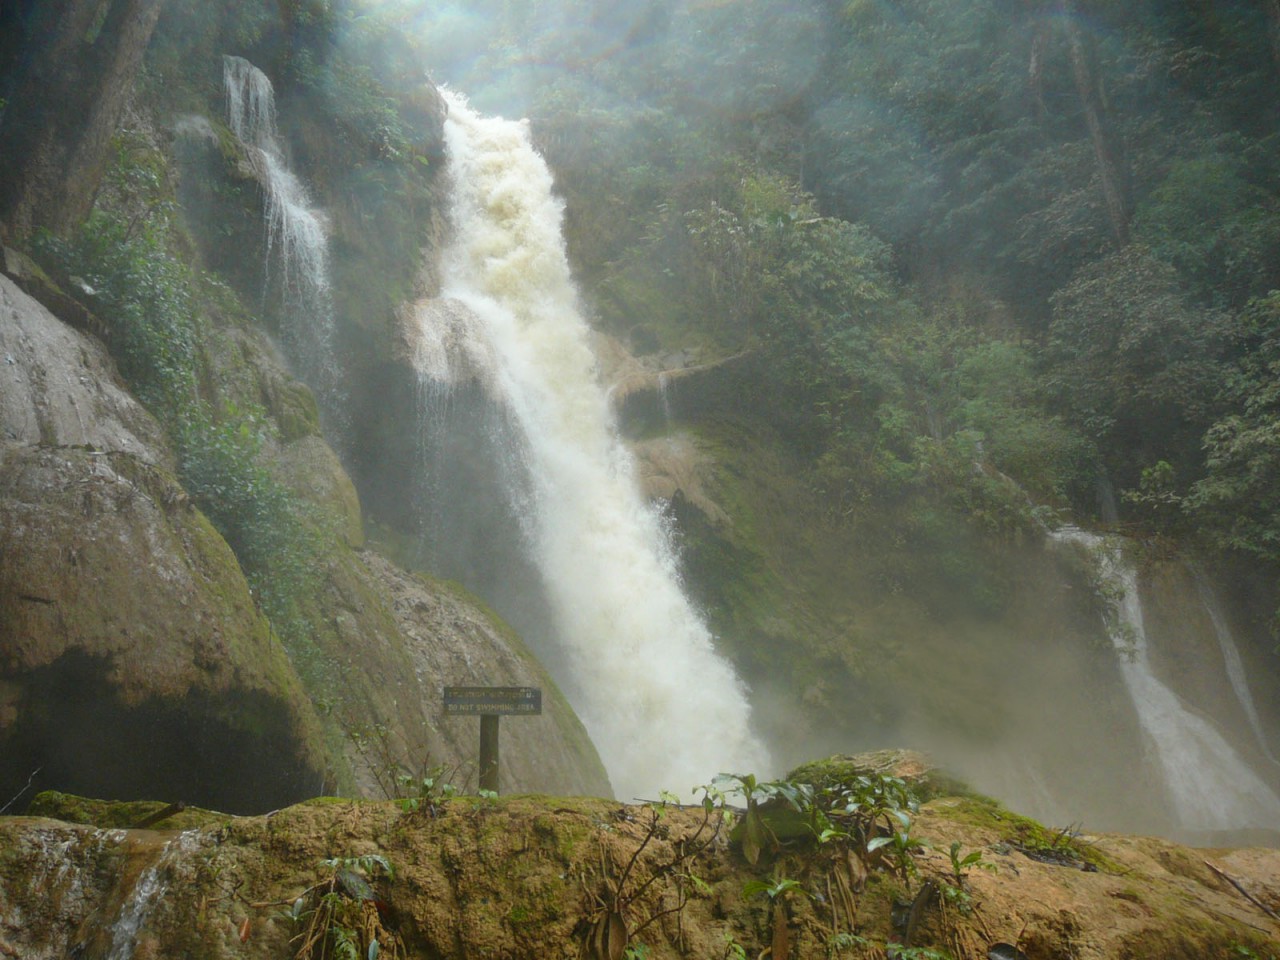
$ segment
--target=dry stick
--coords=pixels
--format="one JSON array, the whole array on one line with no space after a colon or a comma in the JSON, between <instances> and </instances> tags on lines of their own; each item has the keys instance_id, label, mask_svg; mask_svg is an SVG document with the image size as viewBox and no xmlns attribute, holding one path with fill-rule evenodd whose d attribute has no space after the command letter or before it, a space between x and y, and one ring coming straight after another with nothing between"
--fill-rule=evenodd
<instances>
[{"instance_id":1,"label":"dry stick","mask_svg":"<svg viewBox=\"0 0 1280 960\"><path fill-rule=\"evenodd\" d=\"M834 937L838 932L838 906L836 901L832 894L831 879L830 873L828 873L825 879L827 894L827 901L831 906L831 911L832 925L831 936Z\"/></svg>"},{"instance_id":2,"label":"dry stick","mask_svg":"<svg viewBox=\"0 0 1280 960\"><path fill-rule=\"evenodd\" d=\"M146 829L185 810L185 803L181 800L166 806L132 825L131 829Z\"/></svg>"},{"instance_id":3,"label":"dry stick","mask_svg":"<svg viewBox=\"0 0 1280 960\"><path fill-rule=\"evenodd\" d=\"M981 927L984 934L989 942L994 942L994 938L986 924L981 912L980 906L975 904L973 908L973 914L974 918Z\"/></svg>"},{"instance_id":4,"label":"dry stick","mask_svg":"<svg viewBox=\"0 0 1280 960\"><path fill-rule=\"evenodd\" d=\"M1203 860L1204 864L1217 875L1227 881L1244 897L1251 903L1256 906L1272 919L1280 922L1280 916L1244 889L1238 881L1207 860Z\"/></svg>"},{"instance_id":5,"label":"dry stick","mask_svg":"<svg viewBox=\"0 0 1280 960\"><path fill-rule=\"evenodd\" d=\"M42 767L37 767L30 775L25 785L2 807L0 807L0 815L9 809L30 787L35 778L42 769ZM53 602L51 601L44 601L39 598L27 598L44 602Z\"/></svg>"},{"instance_id":6,"label":"dry stick","mask_svg":"<svg viewBox=\"0 0 1280 960\"><path fill-rule=\"evenodd\" d=\"M843 874L836 873L836 887L840 897L841 905L847 915L849 931L853 932L856 921L857 907L851 887L846 881Z\"/></svg>"}]
</instances>

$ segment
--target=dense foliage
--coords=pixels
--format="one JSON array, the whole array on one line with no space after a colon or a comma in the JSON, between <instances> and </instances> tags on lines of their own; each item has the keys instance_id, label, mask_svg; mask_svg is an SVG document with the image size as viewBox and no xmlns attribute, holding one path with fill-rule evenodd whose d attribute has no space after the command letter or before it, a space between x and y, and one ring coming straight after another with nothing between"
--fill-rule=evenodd
<instances>
[{"instance_id":1,"label":"dense foliage","mask_svg":"<svg viewBox=\"0 0 1280 960\"><path fill-rule=\"evenodd\" d=\"M1157 530L1195 530L1218 545L1279 561L1280 520L1263 491L1279 449L1270 428L1270 292L1280 285L1280 114L1272 92L1280 76L1280 11L1261 1L1203 5L1008 0L710 4L649 0L643 3L480 4L468 21L438 9L438 33L424 45L486 107L530 112L568 200L570 241L603 323L656 353L693 345L758 353L771 371L769 416L808 464L811 488L840 514L921 494L904 519L932 510L935 494L992 534L1007 535L1031 518L1026 498L1087 516L1098 509L1093 483L1106 476L1123 492L1124 519Z\"/></svg>"},{"instance_id":2,"label":"dense foliage","mask_svg":"<svg viewBox=\"0 0 1280 960\"><path fill-rule=\"evenodd\" d=\"M126 133L117 138L115 162L93 213L75 237L65 241L46 234L38 241L43 254L66 276L74 276L108 330L107 343L132 390L164 425L176 452L179 479L191 497L231 546L264 613L295 655L311 655L306 624L301 619L301 606L318 577L324 524L274 476L259 455L270 428L262 411L240 408L202 393L200 382L206 371L203 349L216 334L201 312L210 299L230 299L230 292L198 274L172 251L177 242L162 157L139 135Z\"/></svg>"}]
</instances>

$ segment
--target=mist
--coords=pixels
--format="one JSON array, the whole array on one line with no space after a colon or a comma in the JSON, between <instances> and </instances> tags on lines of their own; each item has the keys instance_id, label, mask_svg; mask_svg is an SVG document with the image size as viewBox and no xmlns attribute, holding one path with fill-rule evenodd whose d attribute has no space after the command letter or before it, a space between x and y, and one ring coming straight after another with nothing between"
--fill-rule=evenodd
<instances>
[{"instance_id":1,"label":"mist","mask_svg":"<svg viewBox=\"0 0 1280 960\"><path fill-rule=\"evenodd\" d=\"M1041 334L1057 321L1049 294L1064 287L1081 264L1106 255L1115 242L1099 181L1115 161L1084 121L1094 109L1073 49L1091 51L1093 70L1130 70L1106 106L1118 131L1127 111L1177 109L1193 93L1155 68L1137 78L1141 52L1126 18L1009 16L998 4L561 3L514 8L501 4L368 4L359 8L394 22L431 80L463 93L478 112L527 121L565 205L565 239L579 298L595 329L630 346L642 367L667 376L685 361L673 359L701 323L716 342L713 351L757 350L781 363L782 314L800 304L839 320L813 321L815 350L832 351L832 331L842 324L879 344L920 322L950 331L952 356L931 372L920 357L868 386L859 376L822 374L849 393L842 414L855 432L885 418L891 405L925 424L929 440L964 448L979 468L1055 516L1050 525L1088 517L1093 472L1120 427L1068 437L1072 401L1030 383L962 381L963 356ZM765 590L764 607L746 614L725 596L756 575L708 567L716 550L751 563L760 550L777 559L799 550L803 538L780 527L747 543L735 530L686 529L689 512L675 510L674 542L686 591L748 683L754 725L776 753L774 774L817 753L887 746L922 746L976 785L1052 820L1095 820L1101 826L1179 831L1161 777L1108 648L1101 602L1084 598L1080 570L1023 541L1012 551L994 526L962 533L964 507L945 521L944 536L923 532L917 508L896 501L877 522L819 533L817 552L846 557L771 573L782 585ZM893 310L776 286L734 297L696 292L712 255L690 220L705 210L730 211L739 232L730 254L769 266L771 257L806 256L771 218L843 219L867 228L891 247L881 267ZM467 581L501 598L498 603L573 689L574 659L556 641L540 562L529 558L529 536L462 548ZM1017 450L1006 425L950 391L995 389L1043 432L1042 458L1056 463L1046 472ZM780 443L803 460L809 443L834 449L810 424L793 428L816 397L780 387L771 394L796 410L774 420ZM1228 692L1181 691L1176 695L1242 741L1241 706ZM661 430L704 430L727 413L713 402L682 404ZM451 521L450 550L487 540L461 534L482 509L473 495ZM1275 691L1275 672L1261 647L1250 646L1255 686ZM822 516L825 497L847 495L813 485L797 524ZM654 428L624 411L617 428L639 439ZM1202 135L1212 140L1232 122L1205 109ZM1212 624L1179 641L1186 649L1210 649ZM812 685L801 676L824 660L839 663L835 673ZM776 629L763 624L775 617L806 617L810 626ZM1134 483L1137 457L1113 460L1125 483ZM893 365L892 350L874 347L858 361ZM1130 806L1135 775L1151 803L1137 811ZM1241 750L1265 758L1274 746L1264 741ZM921 490L954 511L946 489ZM1143 186L1130 176L1129 218ZM482 569L523 569L523 574L494 577ZM1258 775L1280 787L1264 762Z\"/></svg>"},{"instance_id":2,"label":"mist","mask_svg":"<svg viewBox=\"0 0 1280 960\"><path fill-rule=\"evenodd\" d=\"M460 3L348 0L226 18L193 6L170 6L149 49L137 110L124 116L93 218L41 249L101 298L86 266L107 236L152 258L129 276L154 276L179 253L215 281L184 296L221 324L261 325L266 341L180 324L112 345L123 373L172 428L179 472L208 450L231 451L243 485L187 481L223 536L323 714L354 656L333 653L355 615L318 606L344 591L288 576L320 561L272 542L247 545L226 490L275 491L254 469L274 456L297 489L343 518L311 533L356 552L370 539L408 568L460 582L526 641L583 721L622 799L688 789L723 772L775 777L813 756L889 747L922 748L978 789L1050 821L1209 840L1266 834L1280 806L1280 664L1273 634L1280 602L1280 408L1273 391L1280 353L1279 23L1267 5L1228 5L1214 12L1162 4L669 0ZM0 43L2 134L21 128L19 46ZM275 92L275 116L254 129L244 98ZM120 328L163 309L129 305ZM285 385L274 354L311 392Z\"/></svg>"}]
</instances>

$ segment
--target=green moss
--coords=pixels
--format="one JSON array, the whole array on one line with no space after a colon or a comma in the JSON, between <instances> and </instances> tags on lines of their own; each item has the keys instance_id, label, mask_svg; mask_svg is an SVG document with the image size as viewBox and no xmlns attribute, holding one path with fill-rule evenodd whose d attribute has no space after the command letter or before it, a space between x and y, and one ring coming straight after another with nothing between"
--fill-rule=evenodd
<instances>
[{"instance_id":1,"label":"green moss","mask_svg":"<svg viewBox=\"0 0 1280 960\"><path fill-rule=\"evenodd\" d=\"M1036 859L1111 873L1121 872L1119 866L1091 845L1081 842L1067 830L1053 830L1028 817L1011 812L992 798L972 794L968 796L935 802L929 809L954 822L993 830L998 834L999 840Z\"/></svg>"},{"instance_id":2,"label":"green moss","mask_svg":"<svg viewBox=\"0 0 1280 960\"><path fill-rule=\"evenodd\" d=\"M345 805L349 806L367 802L370 803L377 803L382 801L364 801L358 798L331 796L318 796L307 799L298 806L321 807L325 807L337 805Z\"/></svg>"},{"instance_id":3,"label":"green moss","mask_svg":"<svg viewBox=\"0 0 1280 960\"><path fill-rule=\"evenodd\" d=\"M42 817L110 829L134 827L171 806L161 801L118 801L96 800L50 790L41 792L34 797L27 812L31 816ZM222 824L229 818L220 813L195 807L188 807L154 824L154 829L169 830L183 830Z\"/></svg>"},{"instance_id":4,"label":"green moss","mask_svg":"<svg viewBox=\"0 0 1280 960\"><path fill-rule=\"evenodd\" d=\"M1118 960L1144 960L1155 957L1165 960L1276 960L1280 955L1274 940L1244 930L1238 925L1229 927L1214 920L1180 917L1157 927L1152 927L1126 938L1120 945Z\"/></svg>"}]
</instances>

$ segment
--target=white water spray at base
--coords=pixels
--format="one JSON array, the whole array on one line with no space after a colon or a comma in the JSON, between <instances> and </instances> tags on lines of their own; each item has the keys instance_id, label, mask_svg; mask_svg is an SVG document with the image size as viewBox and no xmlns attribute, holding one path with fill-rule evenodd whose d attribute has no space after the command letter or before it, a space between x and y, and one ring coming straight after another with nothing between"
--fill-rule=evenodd
<instances>
[{"instance_id":1,"label":"white water spray at base","mask_svg":"<svg viewBox=\"0 0 1280 960\"><path fill-rule=\"evenodd\" d=\"M485 384L518 429L524 447L512 459L522 462L527 476L510 483L533 558L544 579L568 673L561 680L593 738L620 797L654 796L662 788L684 793L722 771L767 773L767 752L749 730L750 710L743 684L714 649L710 633L681 590L676 564L660 516L641 497L630 457L617 436L578 304L561 238L562 207L553 195L551 174L530 143L525 123L478 117L458 95L446 94L450 110L446 138L453 181L453 239L443 258L443 295L465 306L470 330L422 328L422 374L444 383L453 379L443 355ZM450 351L447 341L470 346Z\"/></svg>"},{"instance_id":2,"label":"white water spray at base","mask_svg":"<svg viewBox=\"0 0 1280 960\"><path fill-rule=\"evenodd\" d=\"M1118 541L1072 527L1064 527L1050 535L1054 541L1079 544L1095 556L1100 576L1112 595L1114 620L1106 626L1118 653L1121 675L1131 697L1143 732L1151 743L1179 828L1207 832L1253 828L1274 830L1280 822L1280 797L1257 775L1207 719L1192 710L1152 672L1135 567L1125 559Z\"/></svg>"}]
</instances>

